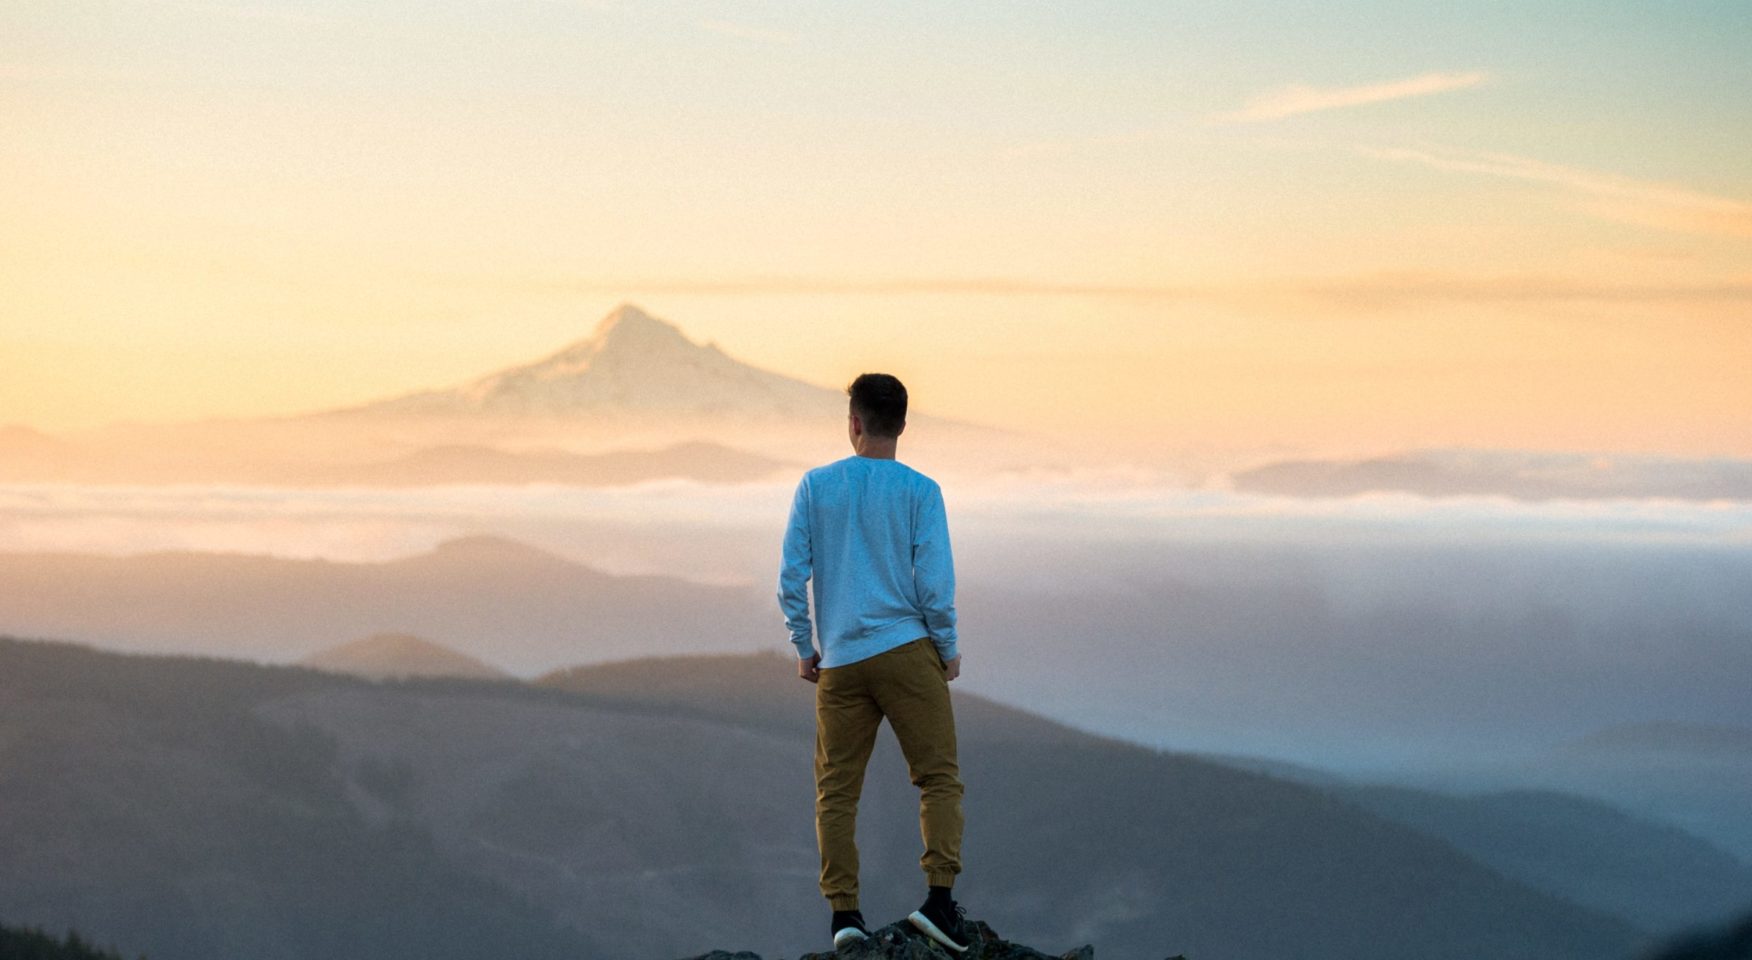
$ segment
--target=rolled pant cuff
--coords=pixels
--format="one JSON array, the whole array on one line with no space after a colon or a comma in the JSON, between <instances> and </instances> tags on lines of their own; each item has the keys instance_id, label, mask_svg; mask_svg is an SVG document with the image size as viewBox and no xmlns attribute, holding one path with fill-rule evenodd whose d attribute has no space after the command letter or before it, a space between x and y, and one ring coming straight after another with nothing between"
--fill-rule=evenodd
<instances>
[{"instance_id":1,"label":"rolled pant cuff","mask_svg":"<svg viewBox=\"0 0 1752 960\"><path fill-rule=\"evenodd\" d=\"M855 911L859 909L859 899L857 895L839 895L829 897L830 908L835 911Z\"/></svg>"},{"instance_id":2,"label":"rolled pant cuff","mask_svg":"<svg viewBox=\"0 0 1752 960\"><path fill-rule=\"evenodd\" d=\"M954 872L927 871L927 884L930 886L939 886L952 888L954 884L956 875Z\"/></svg>"}]
</instances>

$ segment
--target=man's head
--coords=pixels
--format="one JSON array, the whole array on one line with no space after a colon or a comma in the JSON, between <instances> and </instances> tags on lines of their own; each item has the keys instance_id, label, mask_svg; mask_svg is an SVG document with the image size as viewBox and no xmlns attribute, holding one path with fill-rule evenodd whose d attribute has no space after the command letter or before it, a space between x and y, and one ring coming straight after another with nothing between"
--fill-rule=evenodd
<instances>
[{"instance_id":1,"label":"man's head","mask_svg":"<svg viewBox=\"0 0 1752 960\"><path fill-rule=\"evenodd\" d=\"M903 384L893 375L879 373L864 373L857 377L847 389L851 422L850 429L855 440L859 432L878 438L894 438L899 436L905 427L907 407L907 393Z\"/></svg>"}]
</instances>

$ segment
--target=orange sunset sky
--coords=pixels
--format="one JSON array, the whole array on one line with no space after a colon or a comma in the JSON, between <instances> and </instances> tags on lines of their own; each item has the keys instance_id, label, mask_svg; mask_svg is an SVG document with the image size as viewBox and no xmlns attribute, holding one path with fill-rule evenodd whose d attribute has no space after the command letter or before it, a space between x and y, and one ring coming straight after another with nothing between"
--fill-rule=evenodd
<instances>
[{"instance_id":1,"label":"orange sunset sky","mask_svg":"<svg viewBox=\"0 0 1752 960\"><path fill-rule=\"evenodd\" d=\"M1752 21L1745 4L1531 4L1503 10L1356 2L1310 13L1303 4L1091 4L1051 9L1007 5L542 2L502 4L74 1L0 4L0 420L58 432L112 422L300 412L449 383L551 352L627 300L748 362L835 387L866 368L900 373L920 410L1126 445L1344 453L1454 445L1752 456L1752 69L1743 53Z\"/></svg>"}]
</instances>

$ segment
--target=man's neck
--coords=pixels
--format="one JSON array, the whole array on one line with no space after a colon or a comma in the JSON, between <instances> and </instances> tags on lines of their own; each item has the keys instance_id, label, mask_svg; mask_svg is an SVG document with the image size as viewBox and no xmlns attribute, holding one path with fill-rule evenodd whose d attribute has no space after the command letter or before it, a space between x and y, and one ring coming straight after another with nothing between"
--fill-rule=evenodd
<instances>
[{"instance_id":1,"label":"man's neck","mask_svg":"<svg viewBox=\"0 0 1752 960\"><path fill-rule=\"evenodd\" d=\"M863 435L854 444L854 451L859 456L875 459L885 459L892 460L896 459L897 438L879 438Z\"/></svg>"}]
</instances>

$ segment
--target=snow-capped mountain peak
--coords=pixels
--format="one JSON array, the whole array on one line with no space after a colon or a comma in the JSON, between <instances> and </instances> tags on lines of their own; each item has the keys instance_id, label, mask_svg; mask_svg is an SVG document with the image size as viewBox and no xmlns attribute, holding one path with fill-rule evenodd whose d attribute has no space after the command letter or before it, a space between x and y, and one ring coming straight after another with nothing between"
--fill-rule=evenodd
<instances>
[{"instance_id":1,"label":"snow-capped mountain peak","mask_svg":"<svg viewBox=\"0 0 1752 960\"><path fill-rule=\"evenodd\" d=\"M796 416L831 411L845 402L840 393L748 365L725 354L715 344L698 345L677 327L630 303L622 303L599 320L589 334L538 360L492 372L451 388L422 391L339 411L351 414L476 414L562 416L581 413L700 416Z\"/></svg>"}]
</instances>

